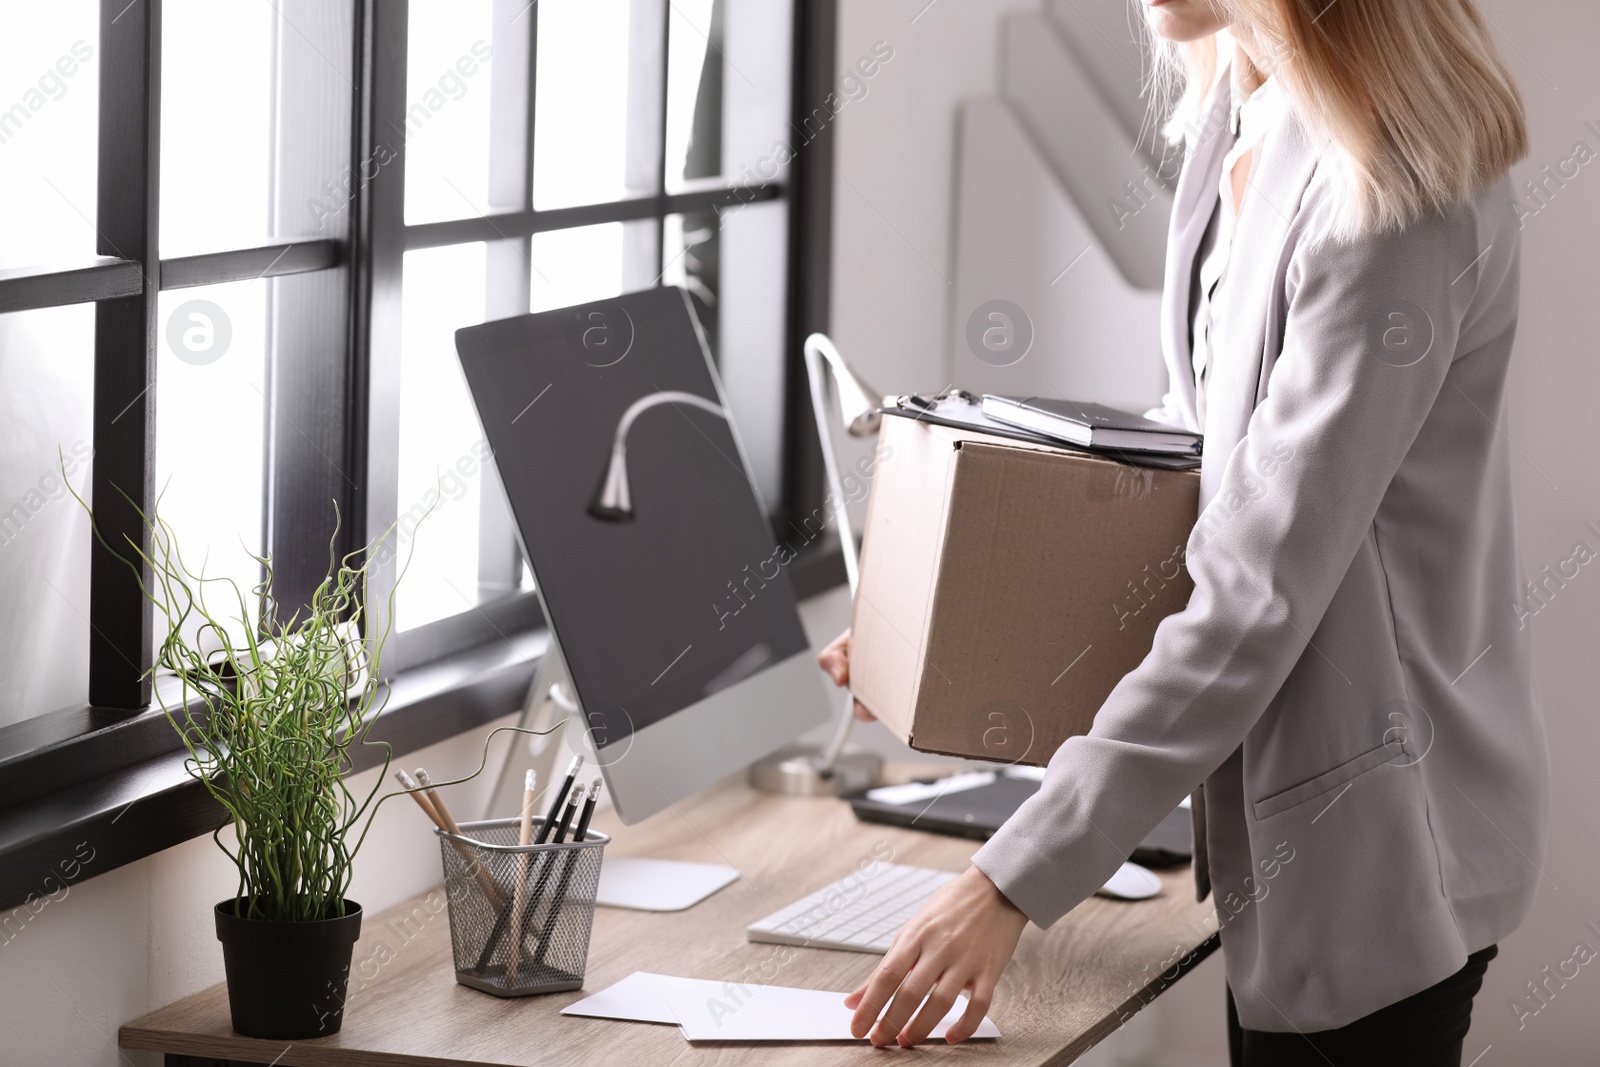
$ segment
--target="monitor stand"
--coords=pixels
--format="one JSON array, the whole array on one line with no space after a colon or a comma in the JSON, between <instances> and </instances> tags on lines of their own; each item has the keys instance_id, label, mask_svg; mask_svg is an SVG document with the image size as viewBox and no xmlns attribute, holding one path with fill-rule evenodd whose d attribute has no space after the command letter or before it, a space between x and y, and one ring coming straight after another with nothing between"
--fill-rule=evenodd
<instances>
[{"instance_id":1,"label":"monitor stand","mask_svg":"<svg viewBox=\"0 0 1600 1067\"><path fill-rule=\"evenodd\" d=\"M514 735L484 817L491 818L518 811L522 803L522 784L527 770L534 770L546 787L564 772L567 748L586 757L586 772L598 764L562 654L553 640L540 663L517 725L524 730L552 731L538 736ZM738 879L739 871L729 866L634 857L605 856L596 901L599 905L647 911L682 911ZM561 744L562 729L572 731Z\"/></svg>"},{"instance_id":2,"label":"monitor stand","mask_svg":"<svg viewBox=\"0 0 1600 1067\"><path fill-rule=\"evenodd\" d=\"M666 912L685 910L738 879L740 873L730 866L633 857L607 857L603 863L595 902L600 905L627 909Z\"/></svg>"}]
</instances>

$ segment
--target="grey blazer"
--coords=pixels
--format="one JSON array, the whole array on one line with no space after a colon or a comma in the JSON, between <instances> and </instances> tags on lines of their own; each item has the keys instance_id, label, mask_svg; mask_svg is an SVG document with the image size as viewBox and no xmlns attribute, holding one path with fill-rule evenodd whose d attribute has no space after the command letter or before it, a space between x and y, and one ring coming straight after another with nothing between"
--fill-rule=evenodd
<instances>
[{"instance_id":1,"label":"grey blazer","mask_svg":"<svg viewBox=\"0 0 1600 1067\"><path fill-rule=\"evenodd\" d=\"M977 852L974 861L1033 922L1046 927L1094 891L1164 815L1203 780L1209 876L1232 990L1244 1028L1273 1031L1334 1029L1440 981L1515 928L1529 907L1543 860L1548 784L1544 735L1532 687L1524 578L1514 535L1508 439L1499 426L1518 311L1519 236L1506 177L1472 201L1393 233L1338 243L1313 239L1333 202L1327 156L1290 114L1262 142L1238 225L1229 273L1218 295L1198 522L1186 545L1194 591L1186 608L1160 623L1151 652L1108 696L1089 735L1067 740L1052 757L1042 788ZM1176 187L1162 309L1168 418L1196 427L1187 317L1192 261L1217 197L1228 102L1223 78Z\"/></svg>"}]
</instances>

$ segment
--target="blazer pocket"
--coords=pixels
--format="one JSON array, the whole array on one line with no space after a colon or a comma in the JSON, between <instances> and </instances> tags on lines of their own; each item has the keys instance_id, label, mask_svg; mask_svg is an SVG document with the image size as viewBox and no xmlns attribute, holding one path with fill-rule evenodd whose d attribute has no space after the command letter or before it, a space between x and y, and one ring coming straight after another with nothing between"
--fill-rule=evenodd
<instances>
[{"instance_id":1,"label":"blazer pocket","mask_svg":"<svg viewBox=\"0 0 1600 1067\"><path fill-rule=\"evenodd\" d=\"M1335 789L1363 774L1387 763L1395 757L1396 751L1387 745L1381 745L1305 782L1256 801L1253 806L1255 818L1259 821L1281 813Z\"/></svg>"}]
</instances>

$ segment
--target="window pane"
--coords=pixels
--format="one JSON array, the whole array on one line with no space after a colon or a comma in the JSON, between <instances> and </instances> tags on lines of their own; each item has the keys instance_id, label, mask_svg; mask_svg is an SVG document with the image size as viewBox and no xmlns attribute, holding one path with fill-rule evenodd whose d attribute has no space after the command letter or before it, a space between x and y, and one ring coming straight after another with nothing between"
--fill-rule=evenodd
<instances>
[{"instance_id":1,"label":"window pane","mask_svg":"<svg viewBox=\"0 0 1600 1067\"><path fill-rule=\"evenodd\" d=\"M260 569L250 554L262 552L263 449L267 390L265 350L267 301L273 281L258 280L163 292L159 296L156 419L157 424L156 477L159 515L172 527L186 567L207 580L202 587L212 614L225 623L238 622L242 611L233 588L243 597L243 617L252 624L257 615L257 598L251 591L260 579ZM159 641L166 632L158 611L155 634Z\"/></svg>"},{"instance_id":2,"label":"window pane","mask_svg":"<svg viewBox=\"0 0 1600 1067\"><path fill-rule=\"evenodd\" d=\"M455 330L484 321L486 248L477 243L407 253L404 261L397 528L398 567L406 570L398 586L396 628L403 631L466 611L506 590L479 590L478 574L481 468L489 453L453 345Z\"/></svg>"},{"instance_id":3,"label":"window pane","mask_svg":"<svg viewBox=\"0 0 1600 1067\"><path fill-rule=\"evenodd\" d=\"M346 233L349 202L359 178L348 163L352 23L345 7L320 0L255 0L220 3L215 0L165 0L162 11L161 254L168 257L261 245L294 238L341 237Z\"/></svg>"},{"instance_id":4,"label":"window pane","mask_svg":"<svg viewBox=\"0 0 1600 1067\"><path fill-rule=\"evenodd\" d=\"M406 222L413 224L487 214L490 119L491 0L410 0L409 15L406 113L404 135ZM524 20L535 17L530 9Z\"/></svg>"},{"instance_id":5,"label":"window pane","mask_svg":"<svg viewBox=\"0 0 1600 1067\"><path fill-rule=\"evenodd\" d=\"M165 0L162 11L161 174L161 250L164 257L265 244L268 235L274 35L274 8L268 3L218 3L214 0Z\"/></svg>"},{"instance_id":6,"label":"window pane","mask_svg":"<svg viewBox=\"0 0 1600 1067\"><path fill-rule=\"evenodd\" d=\"M719 256L716 317L720 349L719 370L764 503L770 510L781 502L781 471L783 416L788 205L780 200L734 206L722 212L714 240Z\"/></svg>"},{"instance_id":7,"label":"window pane","mask_svg":"<svg viewBox=\"0 0 1600 1067\"><path fill-rule=\"evenodd\" d=\"M532 237L532 281L529 305L534 312L552 310L648 288L656 282L656 225L653 219L623 223L611 223L539 233Z\"/></svg>"},{"instance_id":8,"label":"window pane","mask_svg":"<svg viewBox=\"0 0 1600 1067\"><path fill-rule=\"evenodd\" d=\"M90 521L62 481L63 470L73 489L88 500L92 436L93 308L92 304L0 315L0 526L0 673L0 726L87 699L89 626L88 622Z\"/></svg>"},{"instance_id":9,"label":"window pane","mask_svg":"<svg viewBox=\"0 0 1600 1067\"><path fill-rule=\"evenodd\" d=\"M675 0L670 11L668 102L666 133L666 175L668 191L679 191L693 181L717 177L722 171L722 120L724 67L723 44L723 0Z\"/></svg>"},{"instance_id":10,"label":"window pane","mask_svg":"<svg viewBox=\"0 0 1600 1067\"><path fill-rule=\"evenodd\" d=\"M656 0L538 0L534 168L534 207L543 209L616 200L656 192L660 162L661 82L664 4Z\"/></svg>"},{"instance_id":11,"label":"window pane","mask_svg":"<svg viewBox=\"0 0 1600 1067\"><path fill-rule=\"evenodd\" d=\"M12 0L5 4L5 29L0 35L0 203L8 206L0 212L0 268L35 265L85 258L96 254L98 69L98 3L94 0L51 0L47 4Z\"/></svg>"},{"instance_id":12,"label":"window pane","mask_svg":"<svg viewBox=\"0 0 1600 1067\"><path fill-rule=\"evenodd\" d=\"M722 172L728 182L744 184L786 180L789 157L805 148L817 121L832 121L832 112L826 101L816 101L817 117L797 130L790 126L791 52L793 13L792 0L721 0L727 7L723 40L724 65L723 90ZM837 99L859 98L867 89L856 86L856 71L846 69L841 56Z\"/></svg>"}]
</instances>

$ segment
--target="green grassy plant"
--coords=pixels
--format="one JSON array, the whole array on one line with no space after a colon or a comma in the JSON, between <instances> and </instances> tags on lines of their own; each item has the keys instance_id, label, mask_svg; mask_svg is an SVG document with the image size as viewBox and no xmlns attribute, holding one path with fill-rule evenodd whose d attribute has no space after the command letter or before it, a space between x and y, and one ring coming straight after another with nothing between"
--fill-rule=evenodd
<instances>
[{"instance_id":1,"label":"green grassy plant","mask_svg":"<svg viewBox=\"0 0 1600 1067\"><path fill-rule=\"evenodd\" d=\"M167 671L177 680L177 700L169 687L153 685L158 703L189 751L186 768L227 811L237 845L231 849L217 829L212 838L238 869L235 913L248 918L279 921L314 921L343 915L354 861L380 804L401 791L381 793L393 755L389 744L369 737L380 710L381 660L395 606L392 587L382 622L364 641L361 632L374 622L367 597L370 560L383 539L341 558L331 546L328 571L304 608L279 621L270 556L252 554L264 578L253 590L261 604L253 622L247 599L232 578L205 577L185 564L170 525L139 510L151 535L148 551L127 537L124 554L95 531L96 539L131 566L144 594L168 625L150 672ZM382 770L370 790L357 794L346 784L360 746L382 751Z\"/></svg>"}]
</instances>

